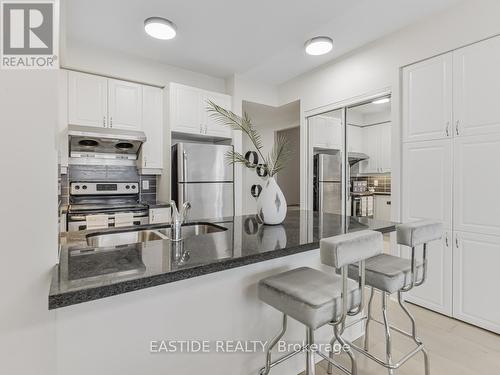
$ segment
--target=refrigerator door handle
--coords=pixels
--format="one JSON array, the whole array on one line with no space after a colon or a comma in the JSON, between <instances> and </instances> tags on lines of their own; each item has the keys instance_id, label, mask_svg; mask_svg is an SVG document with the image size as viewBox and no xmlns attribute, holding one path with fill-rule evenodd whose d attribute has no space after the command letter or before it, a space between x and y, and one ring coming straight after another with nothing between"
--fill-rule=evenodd
<instances>
[{"instance_id":1,"label":"refrigerator door handle","mask_svg":"<svg viewBox=\"0 0 500 375\"><path fill-rule=\"evenodd\" d=\"M186 151L183 151L183 182L184 180L183 187L183 197L184 202L188 202L187 195L187 155Z\"/></svg>"}]
</instances>

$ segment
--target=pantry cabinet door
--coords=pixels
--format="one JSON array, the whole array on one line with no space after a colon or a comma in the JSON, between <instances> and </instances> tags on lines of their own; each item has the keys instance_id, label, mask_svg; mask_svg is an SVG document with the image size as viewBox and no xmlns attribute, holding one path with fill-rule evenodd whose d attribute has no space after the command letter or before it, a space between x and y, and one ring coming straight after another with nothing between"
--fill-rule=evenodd
<instances>
[{"instance_id":1,"label":"pantry cabinet door","mask_svg":"<svg viewBox=\"0 0 500 375\"><path fill-rule=\"evenodd\" d=\"M446 229L452 229L452 160L453 155L451 138L442 140L407 143L403 145L402 176L402 216L403 222L407 222L425 219L435 220L443 223Z\"/></svg>"},{"instance_id":2,"label":"pantry cabinet door","mask_svg":"<svg viewBox=\"0 0 500 375\"><path fill-rule=\"evenodd\" d=\"M146 135L146 140L141 149L141 168L152 169L161 169L163 164L163 100L162 89L153 87L143 86L143 116L142 120L143 126L143 130Z\"/></svg>"},{"instance_id":3,"label":"pantry cabinet door","mask_svg":"<svg viewBox=\"0 0 500 375\"><path fill-rule=\"evenodd\" d=\"M108 79L103 77L71 71L68 71L68 118L69 124L76 125L102 127L106 127L108 123L107 115L108 111L107 90Z\"/></svg>"},{"instance_id":4,"label":"pantry cabinet door","mask_svg":"<svg viewBox=\"0 0 500 375\"><path fill-rule=\"evenodd\" d=\"M454 317L495 332L500 334L500 300L498 296L498 285L500 285L500 274L497 269L500 262L500 237L474 233L462 232L455 232L453 266L453 313Z\"/></svg>"},{"instance_id":5,"label":"pantry cabinet door","mask_svg":"<svg viewBox=\"0 0 500 375\"><path fill-rule=\"evenodd\" d=\"M454 139L454 151L455 155L454 162L454 230L473 232L500 236L500 201L497 197L500 187L500 174L492 171L497 169L497 164L500 159L500 134L488 135L464 137L458 137Z\"/></svg>"},{"instance_id":6,"label":"pantry cabinet door","mask_svg":"<svg viewBox=\"0 0 500 375\"><path fill-rule=\"evenodd\" d=\"M428 140L445 138L451 136L452 116L452 54L449 53L414 64L403 69L403 142Z\"/></svg>"},{"instance_id":7,"label":"pantry cabinet door","mask_svg":"<svg viewBox=\"0 0 500 375\"><path fill-rule=\"evenodd\" d=\"M453 52L454 80L454 128L455 136L489 134L500 134L500 108L498 97L500 90L500 36L465 47Z\"/></svg>"},{"instance_id":8,"label":"pantry cabinet door","mask_svg":"<svg viewBox=\"0 0 500 375\"><path fill-rule=\"evenodd\" d=\"M391 123L385 123L387 124L377 125L378 129L379 143L379 153L378 157L379 159L378 168L380 173L387 173L391 171L392 157L392 145L391 141L392 135L392 130Z\"/></svg>"},{"instance_id":9,"label":"pantry cabinet door","mask_svg":"<svg viewBox=\"0 0 500 375\"><path fill-rule=\"evenodd\" d=\"M142 85L124 81L109 79L108 84L109 106L109 127L114 128L128 130L140 130L142 127Z\"/></svg>"},{"instance_id":10,"label":"pantry cabinet door","mask_svg":"<svg viewBox=\"0 0 500 375\"><path fill-rule=\"evenodd\" d=\"M451 230L449 230L444 232L444 237L440 240L431 242L427 246L427 275L424 284L411 290L411 291L405 294L405 300L446 315L452 316L452 304L453 290L452 279L453 239ZM411 250L407 247L401 247L402 257L411 258ZM417 259L422 259L423 247L416 248Z\"/></svg>"}]
</instances>

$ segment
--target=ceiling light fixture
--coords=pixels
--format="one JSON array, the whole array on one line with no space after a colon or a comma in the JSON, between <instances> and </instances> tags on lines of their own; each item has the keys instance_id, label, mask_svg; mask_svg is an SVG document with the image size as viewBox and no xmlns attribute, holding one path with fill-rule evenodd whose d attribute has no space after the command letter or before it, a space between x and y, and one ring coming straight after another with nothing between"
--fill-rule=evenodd
<instances>
[{"instance_id":1,"label":"ceiling light fixture","mask_svg":"<svg viewBox=\"0 0 500 375\"><path fill-rule=\"evenodd\" d=\"M149 17L144 22L144 28L147 34L155 38L165 40L173 39L176 35L176 27L174 23L167 19L159 17Z\"/></svg>"},{"instance_id":2,"label":"ceiling light fixture","mask_svg":"<svg viewBox=\"0 0 500 375\"><path fill-rule=\"evenodd\" d=\"M386 97L382 98L376 99L371 102L374 104L384 104L390 102L390 98L389 97Z\"/></svg>"},{"instance_id":3,"label":"ceiling light fixture","mask_svg":"<svg viewBox=\"0 0 500 375\"><path fill-rule=\"evenodd\" d=\"M305 50L307 54L316 56L325 54L331 51L333 47L333 41L331 38L324 36L318 36L320 37L315 37L309 40L305 44Z\"/></svg>"}]
</instances>

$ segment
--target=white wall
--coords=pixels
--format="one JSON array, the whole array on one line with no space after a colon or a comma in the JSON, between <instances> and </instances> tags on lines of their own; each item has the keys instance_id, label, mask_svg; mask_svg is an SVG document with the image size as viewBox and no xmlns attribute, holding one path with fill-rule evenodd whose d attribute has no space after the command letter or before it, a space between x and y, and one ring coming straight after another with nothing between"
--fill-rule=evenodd
<instances>
[{"instance_id":1,"label":"white wall","mask_svg":"<svg viewBox=\"0 0 500 375\"><path fill-rule=\"evenodd\" d=\"M251 80L246 79L239 75L235 74L226 80L226 90L228 94L232 96L232 111L238 115L243 115L243 101L249 101L272 106L276 106L278 102L278 97L276 87L264 84ZM236 165L235 168L235 212L237 216L246 213L248 205L245 198L248 193L247 185L244 180L247 173L242 166ZM241 132L234 132L233 139L233 144L236 151L243 152L244 147L243 142L244 139Z\"/></svg>"},{"instance_id":2,"label":"white wall","mask_svg":"<svg viewBox=\"0 0 500 375\"><path fill-rule=\"evenodd\" d=\"M0 288L1 303L0 314L0 374L26 374L55 375L55 312L48 312L48 295L52 268L57 260L57 155L56 147L57 101L57 71L14 71L0 70L0 121L4 133L0 153L0 167L2 171L2 182L0 186L0 193L3 198L1 211Z\"/></svg>"},{"instance_id":3,"label":"white wall","mask_svg":"<svg viewBox=\"0 0 500 375\"><path fill-rule=\"evenodd\" d=\"M500 33L500 24L497 19L500 12L500 2L496 0L468 0L450 9L388 36L355 51L329 64L280 85L278 91L280 104L300 99L302 112L301 119L302 135L305 135L305 112L334 103L347 101L390 88L392 92L393 104L392 108L393 134L393 164L392 168L393 194L393 219L399 219L400 195L399 183L400 177L400 138L400 117L399 68L403 66ZM306 176L304 168L302 179L301 203L305 204L306 200L305 186ZM302 166L306 165L306 160L302 160Z\"/></svg>"},{"instance_id":4,"label":"white wall","mask_svg":"<svg viewBox=\"0 0 500 375\"><path fill-rule=\"evenodd\" d=\"M81 44L68 40L66 44L64 59L61 63L63 67L130 80L136 81L159 86L164 86L171 82L175 82L213 91L225 93L226 89L224 79L203 74L127 54L96 48Z\"/></svg>"},{"instance_id":5,"label":"white wall","mask_svg":"<svg viewBox=\"0 0 500 375\"><path fill-rule=\"evenodd\" d=\"M263 148L261 151L265 158L270 153L274 145L276 131L298 126L300 121L300 103L296 102L279 107L274 107L245 101L243 104L243 111L247 113L251 119L252 123L261 135ZM264 179L258 176L254 169L245 168L243 171L243 198L243 214L257 214L256 199L250 195L250 189L252 185L257 184L263 185ZM243 137L243 153L255 149L253 145L247 137ZM262 163L261 159L258 163Z\"/></svg>"}]
</instances>

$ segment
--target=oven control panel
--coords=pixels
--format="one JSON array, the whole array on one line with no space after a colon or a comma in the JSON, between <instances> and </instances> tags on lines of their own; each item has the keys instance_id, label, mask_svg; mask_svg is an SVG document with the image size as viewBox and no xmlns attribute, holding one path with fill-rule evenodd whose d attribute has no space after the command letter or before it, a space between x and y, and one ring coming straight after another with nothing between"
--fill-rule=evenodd
<instances>
[{"instance_id":1,"label":"oven control panel","mask_svg":"<svg viewBox=\"0 0 500 375\"><path fill-rule=\"evenodd\" d=\"M139 194L139 182L70 182L70 195L110 195L133 194Z\"/></svg>"}]
</instances>

